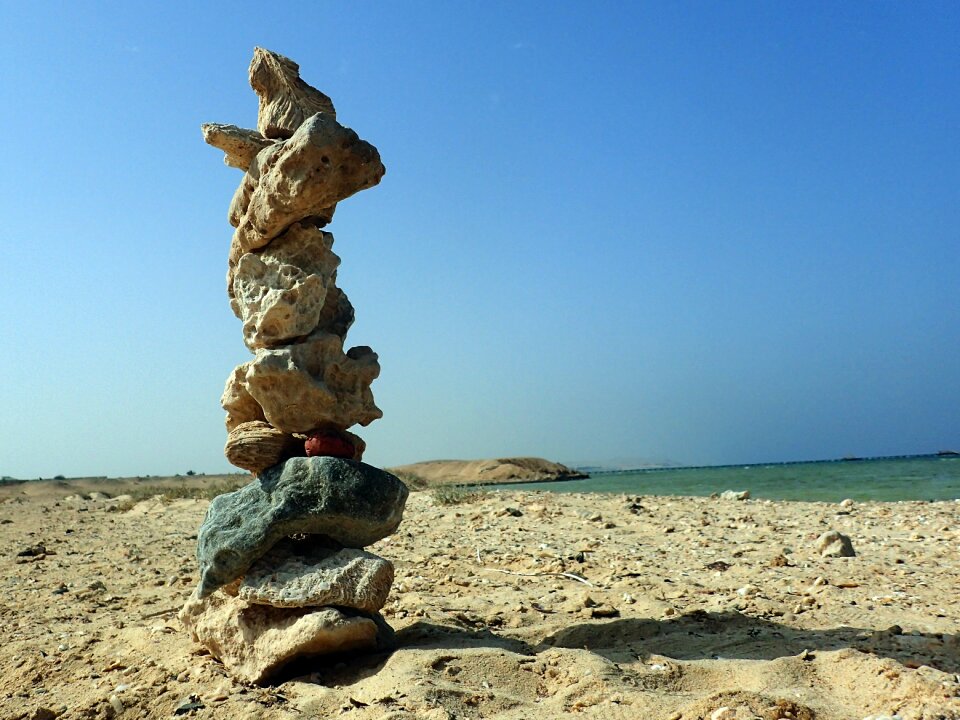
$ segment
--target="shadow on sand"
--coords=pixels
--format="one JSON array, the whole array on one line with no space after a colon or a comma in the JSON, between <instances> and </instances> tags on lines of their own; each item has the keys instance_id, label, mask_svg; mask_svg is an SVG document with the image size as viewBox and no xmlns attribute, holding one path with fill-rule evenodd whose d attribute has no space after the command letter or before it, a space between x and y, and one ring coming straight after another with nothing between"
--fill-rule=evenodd
<instances>
[{"instance_id":1,"label":"shadow on sand","mask_svg":"<svg viewBox=\"0 0 960 720\"><path fill-rule=\"evenodd\" d=\"M396 649L449 650L492 648L518 654L532 656L551 648L585 649L617 663L629 663L653 654L680 660L741 659L766 660L798 655L806 650L812 653L850 648L895 660L911 667L927 665L949 673L960 673L960 636L935 634L898 634L897 629L889 630L843 627L820 630L803 630L734 612L714 613L695 611L670 620L630 619L585 622L565 628L534 644L498 634L488 628L465 627L420 621L396 632ZM349 685L377 673L392 653L382 653L352 656L346 666L330 670L318 670L316 663L299 665L294 671L301 675L312 672L312 677L300 679ZM287 680L295 676L285 672Z\"/></svg>"}]
</instances>

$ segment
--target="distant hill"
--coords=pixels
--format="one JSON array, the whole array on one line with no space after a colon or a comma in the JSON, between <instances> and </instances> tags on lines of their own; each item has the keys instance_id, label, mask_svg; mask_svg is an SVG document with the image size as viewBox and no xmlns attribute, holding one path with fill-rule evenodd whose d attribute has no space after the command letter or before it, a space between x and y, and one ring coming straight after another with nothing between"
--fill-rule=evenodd
<instances>
[{"instance_id":1,"label":"distant hill","mask_svg":"<svg viewBox=\"0 0 960 720\"><path fill-rule=\"evenodd\" d=\"M399 476L413 489L450 485L467 485L536 482L588 478L587 474L541 458L521 457L478 460L441 460L422 462L390 468L389 471Z\"/></svg>"}]
</instances>

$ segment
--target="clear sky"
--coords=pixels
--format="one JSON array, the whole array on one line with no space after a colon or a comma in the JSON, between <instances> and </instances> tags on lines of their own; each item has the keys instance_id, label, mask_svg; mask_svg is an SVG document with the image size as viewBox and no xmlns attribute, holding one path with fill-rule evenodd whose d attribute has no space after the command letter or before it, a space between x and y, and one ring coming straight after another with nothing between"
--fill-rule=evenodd
<instances>
[{"instance_id":1,"label":"clear sky","mask_svg":"<svg viewBox=\"0 0 960 720\"><path fill-rule=\"evenodd\" d=\"M27 3L2 0L0 34L3 164L0 173L0 389L0 476L119 475L227 471L220 393L232 367L250 358L224 293L229 201L242 176L201 140L202 121L255 127L257 105L246 71L255 44L295 58L305 79L334 98L340 120L378 147L388 169L382 184L341 203L331 227L342 263L338 279L358 313L348 341L378 350L383 372L372 388L385 417L360 431L373 464L390 465L429 459L535 455L572 463L730 463L927 452L960 447L960 4L953 2L579 2Z\"/></svg>"}]
</instances>

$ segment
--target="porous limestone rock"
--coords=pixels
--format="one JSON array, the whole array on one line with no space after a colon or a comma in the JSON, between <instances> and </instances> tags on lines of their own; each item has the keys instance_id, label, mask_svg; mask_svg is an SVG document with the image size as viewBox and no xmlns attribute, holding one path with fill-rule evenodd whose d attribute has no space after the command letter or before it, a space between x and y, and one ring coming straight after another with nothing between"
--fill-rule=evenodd
<instances>
[{"instance_id":1,"label":"porous limestone rock","mask_svg":"<svg viewBox=\"0 0 960 720\"><path fill-rule=\"evenodd\" d=\"M179 618L194 640L208 649L212 655L220 660L232 675L247 682L263 683L292 661L307 657L376 647L379 624L375 619L329 607L319 608L281 608L250 604L239 598L218 592L203 598L194 593L179 614Z\"/></svg>"},{"instance_id":2,"label":"porous limestone rock","mask_svg":"<svg viewBox=\"0 0 960 720\"><path fill-rule=\"evenodd\" d=\"M236 491L218 496L211 502L198 535L197 557L200 565L200 597L244 575L253 563L264 555L281 539L296 534L321 535L345 547L362 548L392 533L400 523L408 492L406 486L392 474L362 463L324 456L320 457L296 457L267 469L255 481Z\"/></svg>"},{"instance_id":3,"label":"porous limestone rock","mask_svg":"<svg viewBox=\"0 0 960 720\"><path fill-rule=\"evenodd\" d=\"M304 82L299 76L299 65L291 59L257 46L249 68L249 82L259 98L258 129L265 138L288 138L308 118L317 113L325 113L335 118L336 114L331 98Z\"/></svg>"},{"instance_id":4,"label":"porous limestone rock","mask_svg":"<svg viewBox=\"0 0 960 720\"><path fill-rule=\"evenodd\" d=\"M255 421L266 421L262 408L246 389L246 376L250 363L239 364L227 379L224 391L221 397L221 405L227 413L225 423L228 431L231 431L239 425L243 423Z\"/></svg>"},{"instance_id":5,"label":"porous limestone rock","mask_svg":"<svg viewBox=\"0 0 960 720\"><path fill-rule=\"evenodd\" d=\"M252 421L239 424L229 432L224 451L227 459L231 464L256 474L293 456L304 454L304 442L295 437L279 430L262 421Z\"/></svg>"},{"instance_id":6,"label":"porous limestone rock","mask_svg":"<svg viewBox=\"0 0 960 720\"><path fill-rule=\"evenodd\" d=\"M231 124L208 123L201 125L203 137L205 142L225 152L224 162L227 166L238 168L246 171L257 154L266 147L273 145L276 141L263 137L258 131L241 128Z\"/></svg>"},{"instance_id":7,"label":"porous limestone rock","mask_svg":"<svg viewBox=\"0 0 960 720\"><path fill-rule=\"evenodd\" d=\"M231 256L237 258L243 253L264 246L293 223L320 216L324 211L347 197L379 183L385 171L376 148L358 137L354 131L341 125L330 115L319 113L307 119L290 138L262 150L252 163L231 204L230 219L236 228L232 241Z\"/></svg>"},{"instance_id":8,"label":"porous limestone rock","mask_svg":"<svg viewBox=\"0 0 960 720\"><path fill-rule=\"evenodd\" d=\"M268 553L249 568L237 590L239 597L251 603L285 607L331 606L352 608L372 613L379 611L385 603L394 578L394 567L389 561L363 550L348 548L337 550L324 547L299 547L310 543L287 540L279 542Z\"/></svg>"},{"instance_id":9,"label":"porous limestone rock","mask_svg":"<svg viewBox=\"0 0 960 720\"><path fill-rule=\"evenodd\" d=\"M347 296L340 288L333 286L328 291L325 304L321 310L317 327L328 333L336 335L343 340L354 321L354 309Z\"/></svg>"},{"instance_id":10,"label":"porous limestone rock","mask_svg":"<svg viewBox=\"0 0 960 720\"><path fill-rule=\"evenodd\" d=\"M853 557L857 555L852 544L851 538L835 530L829 530L819 536L816 542L817 549L823 557Z\"/></svg>"},{"instance_id":11,"label":"porous limestone rock","mask_svg":"<svg viewBox=\"0 0 960 720\"><path fill-rule=\"evenodd\" d=\"M327 294L333 288L340 259L331 250L333 236L305 223L297 223L260 252L244 254L237 264L232 277L233 296L239 317L243 320L244 341L251 350L293 342L308 335L318 327L328 305ZM324 319L334 325L337 307L328 310ZM336 303L339 295L330 300Z\"/></svg>"},{"instance_id":12,"label":"porous limestone rock","mask_svg":"<svg viewBox=\"0 0 960 720\"><path fill-rule=\"evenodd\" d=\"M248 364L245 377L246 389L262 410L267 421L276 428L289 433L306 432L327 425L345 429L355 424L366 425L383 415L375 403L369 387L380 371L376 353L366 346L354 347L343 353L343 340L340 336L319 330L302 342L283 347L257 349L254 360Z\"/></svg>"}]
</instances>

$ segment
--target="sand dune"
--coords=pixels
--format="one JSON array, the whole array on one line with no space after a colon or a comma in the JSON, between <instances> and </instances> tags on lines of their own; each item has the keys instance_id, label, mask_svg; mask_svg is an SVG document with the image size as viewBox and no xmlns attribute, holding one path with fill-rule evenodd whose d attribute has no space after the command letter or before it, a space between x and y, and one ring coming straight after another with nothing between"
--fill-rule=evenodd
<instances>
[{"instance_id":1,"label":"sand dune","mask_svg":"<svg viewBox=\"0 0 960 720\"><path fill-rule=\"evenodd\" d=\"M585 478L586 474L571 469L563 465L540 458L520 457L464 461L460 460L436 460L395 467L389 469L415 486L432 487L447 485L467 485L535 482Z\"/></svg>"},{"instance_id":2,"label":"sand dune","mask_svg":"<svg viewBox=\"0 0 960 720\"><path fill-rule=\"evenodd\" d=\"M60 498L6 488L0 506L3 592L0 609L0 718L170 718L177 712L196 718L345 718L349 720L487 718L809 718L835 720L897 714L904 719L960 718L960 666L957 502L838 505L707 499L489 492L463 496L463 504L443 506L434 492L412 493L401 531L371 549L396 561L398 575L384 614L398 632L398 647L393 653L308 661L272 688L237 685L182 632L175 614L197 581L194 546L207 501L149 499L135 504ZM852 558L822 558L813 541L828 527L849 534L859 555Z\"/></svg>"}]
</instances>

